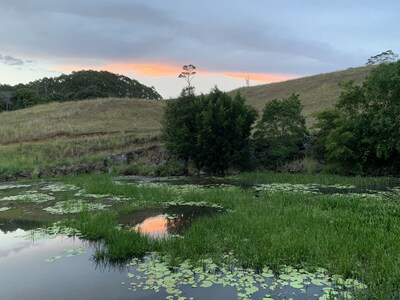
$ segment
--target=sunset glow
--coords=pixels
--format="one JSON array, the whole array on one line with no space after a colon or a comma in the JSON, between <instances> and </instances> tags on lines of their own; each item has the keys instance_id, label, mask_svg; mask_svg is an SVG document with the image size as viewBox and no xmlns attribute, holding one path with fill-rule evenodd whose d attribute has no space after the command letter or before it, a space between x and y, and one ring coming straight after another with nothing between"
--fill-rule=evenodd
<instances>
[{"instance_id":1,"label":"sunset glow","mask_svg":"<svg viewBox=\"0 0 400 300\"><path fill-rule=\"evenodd\" d=\"M116 73L120 73L134 72L137 76L146 77L162 77L177 76L181 71L180 67L167 64L156 64L130 63L117 62L100 66L81 65L65 66L60 67L55 69L58 71L66 72L91 69L98 71L102 70Z\"/></svg>"},{"instance_id":2,"label":"sunset glow","mask_svg":"<svg viewBox=\"0 0 400 300\"><path fill-rule=\"evenodd\" d=\"M168 222L165 216L166 215L158 215L158 216L147 218L146 220L139 224L134 227L135 231L140 231L141 233L146 234L153 236L163 236L167 235L167 222Z\"/></svg>"},{"instance_id":3,"label":"sunset glow","mask_svg":"<svg viewBox=\"0 0 400 300\"><path fill-rule=\"evenodd\" d=\"M103 70L116 73L123 74L130 72L132 72L136 75L142 77L150 77L154 78L165 77L177 77L182 70L182 68L171 64L161 63L128 63L119 62L98 66L83 65L63 66L55 69L58 71L67 72L82 70L87 70L89 69L99 71ZM291 75L268 73L244 73L208 70L202 70L200 67L196 70L197 76L202 76L223 75L231 78L246 79L248 78L252 81L256 81L262 83L278 82L296 78L296 76Z\"/></svg>"},{"instance_id":4,"label":"sunset glow","mask_svg":"<svg viewBox=\"0 0 400 300\"><path fill-rule=\"evenodd\" d=\"M290 75L277 74L269 73L271 74L265 73L234 73L230 72L228 73L223 73L227 76L234 78L247 79L247 78L251 81L256 81L264 83L268 83L285 81L296 78L296 76Z\"/></svg>"}]
</instances>

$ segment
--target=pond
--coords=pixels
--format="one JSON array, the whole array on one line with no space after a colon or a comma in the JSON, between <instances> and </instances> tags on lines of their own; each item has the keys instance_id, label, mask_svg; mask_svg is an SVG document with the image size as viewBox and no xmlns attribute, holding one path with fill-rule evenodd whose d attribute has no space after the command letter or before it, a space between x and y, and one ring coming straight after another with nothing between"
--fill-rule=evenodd
<instances>
[{"instance_id":1,"label":"pond","mask_svg":"<svg viewBox=\"0 0 400 300\"><path fill-rule=\"evenodd\" d=\"M280 275L276 276L267 267L259 271L237 268L233 264L227 267L218 267L210 260L204 260L201 266L196 266L187 261L175 269L171 269L155 252L142 259L133 259L126 263L115 265L105 262L98 263L92 258L95 251L102 244L90 243L75 236L52 234L44 230L23 229L23 227L11 231L0 229L0 271L1 297L8 300L77 299L192 299L281 299L285 298L302 299L318 299L326 294L347 293L339 288L332 288L333 278L326 275L326 270L320 269L315 274L287 267Z\"/></svg>"},{"instance_id":2,"label":"pond","mask_svg":"<svg viewBox=\"0 0 400 300\"><path fill-rule=\"evenodd\" d=\"M14 183L0 184L0 274L1 298L9 300L22 299L198 299L324 299L331 295L350 296L354 289L364 289L364 285L354 280L344 280L338 276L329 276L327 270L318 267L314 272L283 266L279 273L274 273L266 267L261 270L241 269L232 254L226 253L225 264L217 266L210 258L198 262L183 261L177 268L169 268L168 258L156 253L149 253L142 259L136 258L116 265L106 261L98 261L94 259L96 251L105 246L100 243L90 243L79 237L79 233L68 228L60 227L58 221L65 217L83 210L92 210L109 209L128 200L122 197L90 194L76 186L59 183L35 182L37 183ZM144 208L120 217L119 221L125 230L136 230L154 237L175 238L176 234L183 237L190 224L200 218L212 216L219 213L228 213L219 206L210 207L203 205L184 205L176 204L159 208ZM175 180L176 184L161 183L155 178L142 180L135 184L176 186L185 190L187 186L205 188L251 188L260 193L285 190L299 192L315 193L311 189L317 187L301 185L237 185L226 180L213 179L209 181L202 179L195 184L189 179L185 183ZM133 184L130 177L117 179L122 184Z\"/></svg>"},{"instance_id":3,"label":"pond","mask_svg":"<svg viewBox=\"0 0 400 300\"><path fill-rule=\"evenodd\" d=\"M13 231L0 231L0 275L1 299L14 300L28 299L32 300L53 299L67 300L72 299L132 299L132 294L126 289L121 287L121 283L126 277L126 272L111 268L101 270L91 259L95 247L78 238L59 235L44 237L27 230L17 229ZM138 299L152 298L149 292L138 291Z\"/></svg>"}]
</instances>

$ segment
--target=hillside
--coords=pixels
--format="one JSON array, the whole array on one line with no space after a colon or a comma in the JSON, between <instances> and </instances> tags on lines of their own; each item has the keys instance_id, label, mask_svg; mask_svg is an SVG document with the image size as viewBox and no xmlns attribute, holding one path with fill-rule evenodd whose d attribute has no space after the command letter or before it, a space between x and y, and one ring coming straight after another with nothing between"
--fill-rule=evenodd
<instances>
[{"instance_id":1,"label":"hillside","mask_svg":"<svg viewBox=\"0 0 400 300\"><path fill-rule=\"evenodd\" d=\"M300 99L304 107L303 112L307 119L308 126L313 123L312 113L317 112L334 105L338 99L340 92L340 88L337 82L352 80L357 84L361 84L366 76L368 76L373 66L351 68L346 70L306 77L301 78L278 83L267 84L250 87L245 87L231 91L229 94L234 95L239 91L249 104L256 108L260 113L266 103L274 99L286 97L294 93L300 94Z\"/></svg>"},{"instance_id":2,"label":"hillside","mask_svg":"<svg viewBox=\"0 0 400 300\"><path fill-rule=\"evenodd\" d=\"M108 154L130 151L138 151L142 153L148 149L156 149L150 154L152 163L160 158L162 149L157 138L160 132L162 115L166 102L157 100L107 98L107 99L86 100L49 103L14 111L0 112L0 175L25 170L29 172L40 169L69 165L86 164L90 163L100 165ZM247 100L249 104L261 111L267 101L288 96L294 92L299 93L304 106L304 111L308 119L308 126L312 123L311 113L321 110L334 104L339 96L340 92L337 82L351 79L360 84L369 73L372 67L363 67L337 72L307 77L280 83L238 89ZM238 90L229 92L235 94Z\"/></svg>"},{"instance_id":3,"label":"hillside","mask_svg":"<svg viewBox=\"0 0 400 300\"><path fill-rule=\"evenodd\" d=\"M58 136L75 136L111 133L133 132L138 135L145 136L153 136L159 133L160 127L160 122L163 112L165 101L132 99L117 99L109 98L107 99L85 100L80 101L44 104L20 110L0 113L0 145L41 140L48 140Z\"/></svg>"},{"instance_id":4,"label":"hillside","mask_svg":"<svg viewBox=\"0 0 400 300\"><path fill-rule=\"evenodd\" d=\"M14 110L29 107L38 104L48 103L55 101L59 102L75 100L116 97L114 98L147 99L162 99L161 95L157 93L153 87L148 87L129 77L124 76L105 71L82 70L82 71L73 72L68 75L63 74L60 76L52 78L44 78L25 84L19 84L14 86L0 85L0 111L5 110Z\"/></svg>"},{"instance_id":5,"label":"hillside","mask_svg":"<svg viewBox=\"0 0 400 300\"><path fill-rule=\"evenodd\" d=\"M101 166L105 157L109 154L131 151L144 151L155 146L158 152L159 144L156 138L160 131L160 122L166 102L157 100L113 99L97 99L70 102L43 104L20 110L0 113L0 175L25 171L29 173L42 169L54 168L59 166L96 164L94 165Z\"/></svg>"}]
</instances>

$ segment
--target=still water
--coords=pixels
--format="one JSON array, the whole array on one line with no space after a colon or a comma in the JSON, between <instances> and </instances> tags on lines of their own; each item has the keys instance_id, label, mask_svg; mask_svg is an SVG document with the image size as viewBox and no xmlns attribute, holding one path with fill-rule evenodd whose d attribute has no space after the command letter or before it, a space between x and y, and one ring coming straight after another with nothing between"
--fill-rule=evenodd
<instances>
[{"instance_id":1,"label":"still water","mask_svg":"<svg viewBox=\"0 0 400 300\"><path fill-rule=\"evenodd\" d=\"M93 261L92 256L96 246L75 237L57 236L50 239L41 239L35 240L33 233L22 229L18 229L12 232L0 230L0 288L1 294L0 299L7 300L32 300L55 299L63 300L78 299L120 300L127 299L165 299L169 295L164 291L160 290L157 292L150 290L137 289L134 292L128 288L127 273L136 273L137 265L129 266L124 264L116 266L99 264ZM236 291L232 289L219 288L215 287L207 290L201 289L189 291L192 297L199 299L232 299L236 298Z\"/></svg>"}]
</instances>

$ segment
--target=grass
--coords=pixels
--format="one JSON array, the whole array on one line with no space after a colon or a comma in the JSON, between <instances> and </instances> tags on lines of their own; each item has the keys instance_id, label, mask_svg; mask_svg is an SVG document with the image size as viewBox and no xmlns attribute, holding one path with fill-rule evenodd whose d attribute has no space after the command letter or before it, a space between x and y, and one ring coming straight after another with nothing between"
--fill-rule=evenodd
<instances>
[{"instance_id":1,"label":"grass","mask_svg":"<svg viewBox=\"0 0 400 300\"><path fill-rule=\"evenodd\" d=\"M42 168L87 163L96 163L102 165L104 159L109 153L135 151L140 148L145 148L158 144L157 139L139 138L134 134L120 134L118 135L110 136L78 137L74 139L62 139L30 143L29 142L0 146L0 173L6 173L5 170L28 170L32 171L36 168Z\"/></svg>"},{"instance_id":2,"label":"grass","mask_svg":"<svg viewBox=\"0 0 400 300\"><path fill-rule=\"evenodd\" d=\"M340 88L337 82L352 80L357 84L361 84L365 78L370 72L373 67L367 66L368 67L351 68L346 70L306 77L283 82L254 86L249 88L245 87L230 92L233 96L239 91L249 104L257 109L261 113L266 103L276 99L287 97L293 93L300 94L300 99L304 107L303 113L306 117L307 123L310 126L313 122L312 114L332 106L336 103L340 94Z\"/></svg>"},{"instance_id":3,"label":"grass","mask_svg":"<svg viewBox=\"0 0 400 300\"><path fill-rule=\"evenodd\" d=\"M182 193L163 187L154 187L150 188L125 185L116 185L111 182L109 175L84 176L64 178L67 183L73 183L85 188L88 192L105 193L133 197L132 203L114 212L107 211L96 215L83 215L74 223L84 234L93 239L104 239L108 245L108 251L99 253L104 257L116 260L136 255L142 255L149 251L158 251L167 255L178 263L188 259L194 262L204 258L211 258L216 262L222 262L226 253L232 253L242 266L253 268L261 268L266 265L278 271L282 264L310 269L321 267L328 269L331 274L338 274L348 278L356 278L369 285L368 297L381 299L389 297L400 289L400 258L398 254L400 249L400 205L397 200L365 198L355 196L341 197L325 195L313 195L278 192L274 193L263 193L256 199L253 190L205 189ZM187 202L206 202L210 204L218 204L232 211L210 218L203 218L193 224L185 234L184 239L173 239L151 240L138 234L116 229L117 216L137 208L139 203L151 206L159 205L178 198ZM322 180L319 176L287 175L292 183L335 183L359 185L377 183L376 178L351 179L340 177L326 177ZM281 182L284 177L267 174L268 182ZM255 176L258 182L262 182L262 173ZM249 174L242 176L249 178Z\"/></svg>"},{"instance_id":4,"label":"grass","mask_svg":"<svg viewBox=\"0 0 400 300\"><path fill-rule=\"evenodd\" d=\"M149 100L115 99L98 99L91 100L57 103L56 102L44 105L39 105L26 109L8 112L2 112L0 115L0 143L2 144L41 141L46 140L53 140L59 138L74 138L83 136L104 135L113 135L126 132L135 133L139 137L145 137L157 135L160 128L160 122L165 104L165 101Z\"/></svg>"},{"instance_id":5,"label":"grass","mask_svg":"<svg viewBox=\"0 0 400 300\"><path fill-rule=\"evenodd\" d=\"M34 172L40 169L53 168L59 166L82 164L91 164L102 165L104 159L108 154L133 151L160 144L157 140L161 126L160 122L166 102L153 100L111 99L98 99L73 102L53 103L10 112L1 112L0 117L0 175L23 171Z\"/></svg>"}]
</instances>

